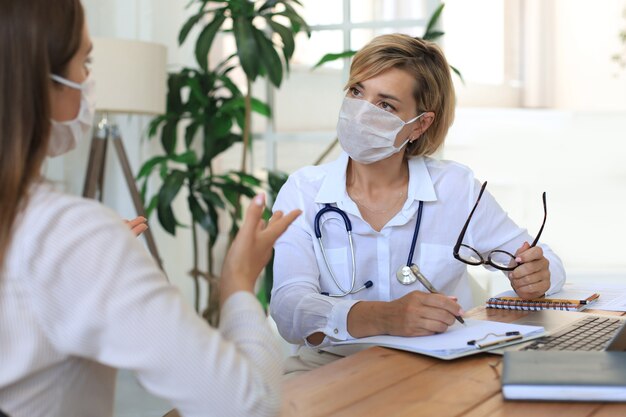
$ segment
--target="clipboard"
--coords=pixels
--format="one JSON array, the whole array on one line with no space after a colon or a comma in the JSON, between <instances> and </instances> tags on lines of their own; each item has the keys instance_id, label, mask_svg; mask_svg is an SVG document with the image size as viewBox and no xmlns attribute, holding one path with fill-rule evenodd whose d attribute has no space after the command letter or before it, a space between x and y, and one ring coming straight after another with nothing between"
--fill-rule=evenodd
<instances>
[{"instance_id":1,"label":"clipboard","mask_svg":"<svg viewBox=\"0 0 626 417\"><path fill-rule=\"evenodd\" d=\"M546 335L544 328L539 326L520 325L513 323L504 323L484 320L466 319L466 326L456 323L443 333L429 336L409 337L383 335L332 342L333 346L357 345L376 346L382 346L417 353L445 360L450 360L479 353L501 348L507 346L532 340Z\"/></svg>"}]
</instances>

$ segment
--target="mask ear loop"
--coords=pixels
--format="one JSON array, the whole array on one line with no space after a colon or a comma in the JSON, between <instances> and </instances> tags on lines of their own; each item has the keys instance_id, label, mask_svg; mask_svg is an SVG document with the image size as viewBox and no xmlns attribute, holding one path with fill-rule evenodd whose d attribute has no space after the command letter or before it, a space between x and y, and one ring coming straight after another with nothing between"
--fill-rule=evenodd
<instances>
[{"instance_id":1,"label":"mask ear loop","mask_svg":"<svg viewBox=\"0 0 626 417\"><path fill-rule=\"evenodd\" d=\"M54 74L49 74L50 78L55 81L59 83L74 89L78 90L82 90L83 86L81 84L71 81L59 76Z\"/></svg>"},{"instance_id":2,"label":"mask ear loop","mask_svg":"<svg viewBox=\"0 0 626 417\"><path fill-rule=\"evenodd\" d=\"M421 135L414 139L409 141L408 145L405 149L405 154L411 154L417 147L419 142L427 139L427 128ZM418 116L412 121L415 121L422 117L427 112L423 112ZM410 123L412 122L407 122Z\"/></svg>"}]
</instances>

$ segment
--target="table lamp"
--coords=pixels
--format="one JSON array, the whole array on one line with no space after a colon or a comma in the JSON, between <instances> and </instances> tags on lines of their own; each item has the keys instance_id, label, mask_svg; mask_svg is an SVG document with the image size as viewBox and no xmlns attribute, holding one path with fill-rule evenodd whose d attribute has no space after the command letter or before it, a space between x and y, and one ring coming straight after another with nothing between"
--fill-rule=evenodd
<instances>
[{"instance_id":1,"label":"table lamp","mask_svg":"<svg viewBox=\"0 0 626 417\"><path fill-rule=\"evenodd\" d=\"M102 199L107 144L109 140L113 143L137 214L145 217L145 212L122 140L118 126L108 118L109 114L133 114L150 115L163 114L165 110L167 77L166 64L166 48L160 44L120 39L93 38L93 60L92 73L96 81L97 97L96 109L99 119L94 128L91 144L83 192L83 197ZM144 233L149 251L162 269L161 262L152 233L149 228Z\"/></svg>"}]
</instances>

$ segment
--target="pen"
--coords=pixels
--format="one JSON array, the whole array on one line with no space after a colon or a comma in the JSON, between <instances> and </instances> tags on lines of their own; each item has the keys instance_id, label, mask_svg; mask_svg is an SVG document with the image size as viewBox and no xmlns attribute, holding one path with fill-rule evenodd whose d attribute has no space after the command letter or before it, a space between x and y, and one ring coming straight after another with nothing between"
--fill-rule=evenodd
<instances>
[{"instance_id":1,"label":"pen","mask_svg":"<svg viewBox=\"0 0 626 417\"><path fill-rule=\"evenodd\" d=\"M509 337L484 343L476 343L475 346L479 349L483 349L485 348L494 346L499 345L513 341L523 339L523 335L517 335L515 336Z\"/></svg>"},{"instance_id":2,"label":"pen","mask_svg":"<svg viewBox=\"0 0 626 417\"><path fill-rule=\"evenodd\" d=\"M411 270L415 275L418 281L431 293L436 294L441 294L420 271L416 264L411 264L410 267ZM461 316L455 315L455 319L461 323L461 324L466 325L463 319Z\"/></svg>"}]
</instances>

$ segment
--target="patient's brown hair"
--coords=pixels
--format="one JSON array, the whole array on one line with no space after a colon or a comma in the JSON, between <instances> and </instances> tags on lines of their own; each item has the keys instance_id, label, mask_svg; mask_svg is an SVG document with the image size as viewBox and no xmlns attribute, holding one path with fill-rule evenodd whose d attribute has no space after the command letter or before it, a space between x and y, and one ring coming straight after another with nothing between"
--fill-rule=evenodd
<instances>
[{"instance_id":1,"label":"patient's brown hair","mask_svg":"<svg viewBox=\"0 0 626 417\"><path fill-rule=\"evenodd\" d=\"M79 48L84 24L84 12L79 0L1 0L0 5L0 268L3 267L7 251L10 244L13 227L19 212L26 205L29 187L40 178L41 166L46 155L50 131L50 120L51 116L49 90L51 85L50 74L64 75L66 67Z\"/></svg>"}]
</instances>

